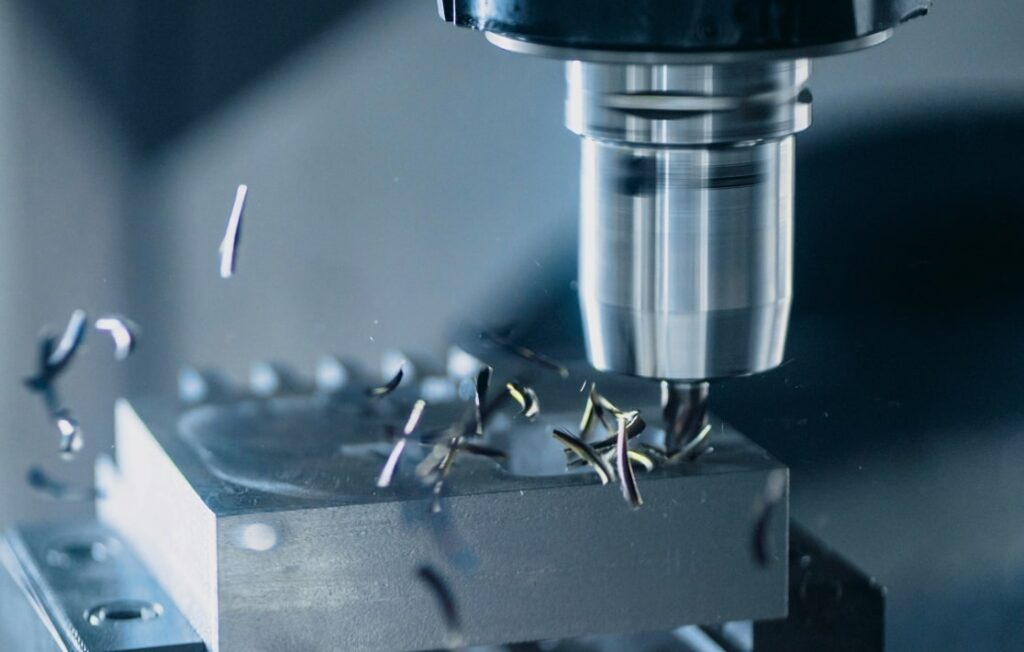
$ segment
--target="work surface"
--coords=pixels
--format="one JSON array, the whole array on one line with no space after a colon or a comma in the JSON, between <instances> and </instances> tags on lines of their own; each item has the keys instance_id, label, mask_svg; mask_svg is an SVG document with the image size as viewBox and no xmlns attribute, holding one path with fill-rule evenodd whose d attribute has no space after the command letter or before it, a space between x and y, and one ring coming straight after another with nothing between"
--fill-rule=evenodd
<instances>
[{"instance_id":1,"label":"work surface","mask_svg":"<svg viewBox=\"0 0 1024 652\"><path fill-rule=\"evenodd\" d=\"M452 644L451 632L416 572L425 565L437 569L458 604L463 641L475 644L558 638L585 634L669 629L686 624L780 617L785 613L786 579L787 515L785 500L767 526L774 561L762 566L751 552L758 503L772 474L785 474L785 468L735 432L716 425L715 450L696 462L637 473L644 506L632 511L615 485L603 486L594 472L550 473L542 463L532 470L516 464L516 446L552 440L543 427L517 426L507 463L467 458L454 468L435 514L430 496L408 483L380 490L372 482L382 463L356 434L322 449L324 423L339 423L331 408L309 398L293 397L262 402L200 407L181 414L173 404L142 401L118 406L117 463L100 466L100 516L130 540L212 649L427 649ZM271 444L290 431L297 450L275 451ZM564 470L564 454L556 444L550 449ZM231 446L214 445L223 434L230 435ZM244 459L264 459L263 465L243 464Z\"/></svg>"}]
</instances>

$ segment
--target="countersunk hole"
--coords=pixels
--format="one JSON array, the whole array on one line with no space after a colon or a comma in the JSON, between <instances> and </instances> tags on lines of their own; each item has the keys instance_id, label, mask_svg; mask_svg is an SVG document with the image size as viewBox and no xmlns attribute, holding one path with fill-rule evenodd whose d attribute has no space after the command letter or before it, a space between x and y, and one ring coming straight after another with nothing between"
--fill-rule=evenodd
<instances>
[{"instance_id":1,"label":"countersunk hole","mask_svg":"<svg viewBox=\"0 0 1024 652\"><path fill-rule=\"evenodd\" d=\"M46 552L46 561L51 567L62 568L68 568L85 564L106 562L120 551L120 542L112 538L102 539L80 539L61 541L48 548Z\"/></svg>"},{"instance_id":2,"label":"countersunk hole","mask_svg":"<svg viewBox=\"0 0 1024 652\"><path fill-rule=\"evenodd\" d=\"M86 612L85 616L90 625L99 626L112 622L137 621L146 621L154 619L162 614L163 608L159 603L136 600L120 600L107 603L94 607Z\"/></svg>"}]
</instances>

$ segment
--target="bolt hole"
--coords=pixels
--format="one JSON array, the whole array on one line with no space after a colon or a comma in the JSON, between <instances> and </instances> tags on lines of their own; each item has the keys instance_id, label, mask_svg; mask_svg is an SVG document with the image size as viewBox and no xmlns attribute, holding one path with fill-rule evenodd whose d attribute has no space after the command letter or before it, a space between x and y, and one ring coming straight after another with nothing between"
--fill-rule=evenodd
<instances>
[{"instance_id":1,"label":"bolt hole","mask_svg":"<svg viewBox=\"0 0 1024 652\"><path fill-rule=\"evenodd\" d=\"M85 615L90 625L99 626L109 622L148 621L158 617L163 613L163 608L159 603L135 600L121 600L100 605L87 611Z\"/></svg>"}]
</instances>

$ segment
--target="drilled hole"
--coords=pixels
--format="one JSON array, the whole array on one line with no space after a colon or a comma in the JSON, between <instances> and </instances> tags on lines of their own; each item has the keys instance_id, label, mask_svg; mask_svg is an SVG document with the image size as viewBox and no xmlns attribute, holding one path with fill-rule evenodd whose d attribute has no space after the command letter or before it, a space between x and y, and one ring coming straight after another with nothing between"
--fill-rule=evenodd
<instances>
[{"instance_id":1,"label":"drilled hole","mask_svg":"<svg viewBox=\"0 0 1024 652\"><path fill-rule=\"evenodd\" d=\"M148 621L158 617L162 614L163 608L159 603L135 600L120 600L100 605L89 610L85 614L88 622L94 626L100 626L106 623L112 623L131 621Z\"/></svg>"}]
</instances>

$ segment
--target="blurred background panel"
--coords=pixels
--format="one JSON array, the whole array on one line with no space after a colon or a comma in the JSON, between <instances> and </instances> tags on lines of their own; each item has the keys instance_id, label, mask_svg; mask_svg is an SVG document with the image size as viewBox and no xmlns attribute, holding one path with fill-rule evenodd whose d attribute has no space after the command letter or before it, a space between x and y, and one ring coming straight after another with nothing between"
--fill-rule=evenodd
<instances>
[{"instance_id":1,"label":"blurred background panel","mask_svg":"<svg viewBox=\"0 0 1024 652\"><path fill-rule=\"evenodd\" d=\"M56 453L57 437L39 401L22 387L22 379L34 371L38 337L46 325L59 334L74 308L83 307L93 312L126 310L129 299L122 271L128 255L124 227L132 180L132 147L117 117L112 114L104 96L81 73L81 65L38 17L18 3L0 2L0 312L0 369L4 369L0 395L0 520L53 517L81 511L83 507L44 501L28 493L24 478L30 465L40 463L47 471L76 482L91 482L91 455L110 446L112 421L110 400L123 390L121 370L112 368L110 343L93 337L87 344L88 354L78 361L63 387L64 400L73 407L87 434L85 454L72 463L61 463Z\"/></svg>"},{"instance_id":2,"label":"blurred background panel","mask_svg":"<svg viewBox=\"0 0 1024 652\"><path fill-rule=\"evenodd\" d=\"M441 352L455 316L471 313L492 297L504 300L551 255L574 256L577 141L561 124L562 71L559 65L500 52L476 34L445 28L429 2L369 3L320 41L302 51L215 116L154 157L148 200L170 230L151 246L164 252L175 310L176 356L214 362L239 375L253 358L280 357L310 370L317 354L343 349L372 363L383 348L401 346ZM238 278L224 284L212 276L216 259L208 245L219 241L235 184L245 181L251 188Z\"/></svg>"},{"instance_id":3,"label":"blurred background panel","mask_svg":"<svg viewBox=\"0 0 1024 652\"><path fill-rule=\"evenodd\" d=\"M443 25L432 1L132 1L0 0L0 360L7 380L0 384L0 522L57 516L89 508L52 503L30 494L23 480L34 462L71 481L89 482L91 454L110 447L111 402L119 393L172 392L176 369L187 362L221 367L241 381L254 360L281 359L308 373L319 353L347 352L373 364L382 348L399 346L440 354L459 323L513 321L532 338L569 352L581 350L574 292L578 140L562 126L563 72L557 63L500 52L477 35ZM1021 649L1024 645L1024 342L1019 334L1024 301L1022 177L1024 173L1024 3L1014 0L940 1L926 19L913 22L880 48L814 63L814 127L798 138L796 303L786 365L761 377L730 382L713 397L713 407L792 466L795 515L888 586L890 649ZM109 342L95 333L64 383L66 397L87 428L87 453L69 465L57 460L55 435L21 380L33 367L37 335L46 323L59 330L75 307L127 313L144 328L140 353L119 366L112 362ZM217 277L217 248L238 183L251 187L236 279Z\"/></svg>"}]
</instances>

